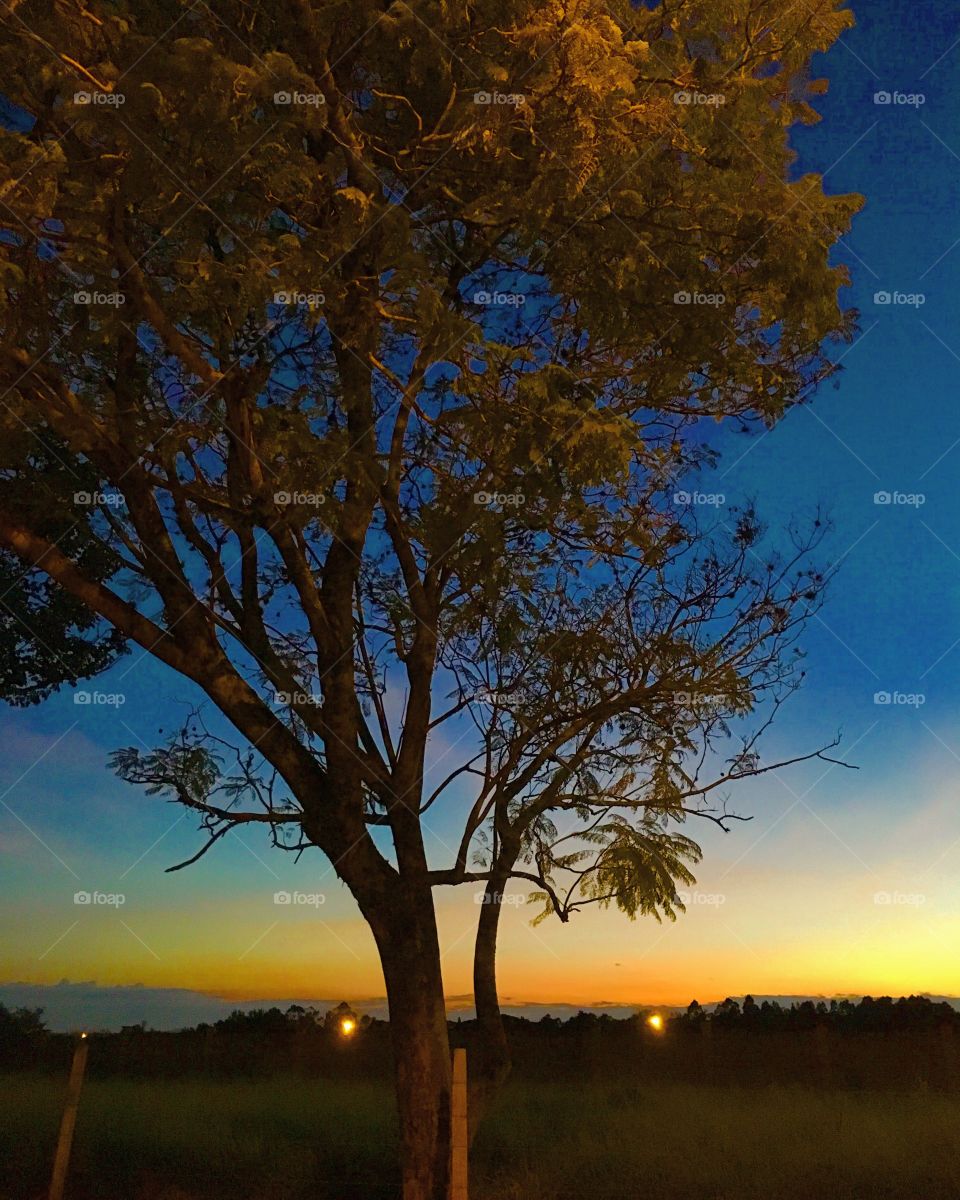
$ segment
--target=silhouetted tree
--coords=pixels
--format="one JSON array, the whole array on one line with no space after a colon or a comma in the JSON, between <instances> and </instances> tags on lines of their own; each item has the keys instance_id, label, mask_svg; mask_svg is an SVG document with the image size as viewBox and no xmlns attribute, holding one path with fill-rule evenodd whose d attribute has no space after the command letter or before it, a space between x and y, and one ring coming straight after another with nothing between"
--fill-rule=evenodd
<instances>
[{"instance_id":1,"label":"silhouetted tree","mask_svg":"<svg viewBox=\"0 0 960 1200\"><path fill-rule=\"evenodd\" d=\"M735 1025L739 1023L741 1016L741 1011L739 1003L731 997L727 997L715 1007L712 1018L717 1024Z\"/></svg>"},{"instance_id":2,"label":"silhouetted tree","mask_svg":"<svg viewBox=\"0 0 960 1200\"><path fill-rule=\"evenodd\" d=\"M764 770L756 740L799 677L791 656L801 620L818 606L823 579L807 558L823 530L798 531L778 557L750 506L704 528L696 506L673 503L675 488L710 457L700 422L728 417L744 428L771 424L834 372L828 345L853 329L836 296L847 275L828 259L859 201L825 194L817 176L790 179L789 125L811 119L807 64L851 22L836 0L816 0L809 12L692 0L676 10L611 0L564 6L479 0L471 4L281 1L254 9L238 0L183 12L174 0L84 4L23 0L0 31L1 84L16 113L0 141L4 173L0 274L0 591L6 593L0 681L18 704L101 669L131 644L193 683L245 739L235 758L216 732L193 720L156 750L122 749L116 770L196 812L211 845L240 825L260 824L283 849L320 848L353 894L380 950L394 1036L406 1200L445 1196L450 1062L433 888L481 884L473 986L484 1039L472 1112L506 1067L494 964L502 891L519 880L564 922L586 903L673 917L699 848L676 827L692 812L724 822L723 787ZM428 863L422 820L439 803L464 805L461 841L448 866ZM428 740L452 721L466 753L458 763L431 764ZM728 722L760 709L758 724L730 748ZM723 94L725 106L676 103L677 90Z\"/></svg>"},{"instance_id":3,"label":"silhouetted tree","mask_svg":"<svg viewBox=\"0 0 960 1200\"><path fill-rule=\"evenodd\" d=\"M0 1064L7 1068L18 1066L32 1065L43 1041L47 1034L42 1008L32 1008L20 1007L12 1010L0 1003Z\"/></svg>"}]
</instances>

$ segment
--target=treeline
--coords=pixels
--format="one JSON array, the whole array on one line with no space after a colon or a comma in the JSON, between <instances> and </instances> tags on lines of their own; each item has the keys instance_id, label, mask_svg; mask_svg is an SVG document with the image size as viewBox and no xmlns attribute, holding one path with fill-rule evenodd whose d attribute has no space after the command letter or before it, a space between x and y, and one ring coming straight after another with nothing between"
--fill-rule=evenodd
<instances>
[{"instance_id":1,"label":"treeline","mask_svg":"<svg viewBox=\"0 0 960 1200\"><path fill-rule=\"evenodd\" d=\"M696 1027L708 1020L716 1030L738 1030L748 1032L785 1032L811 1030L821 1025L846 1033L930 1030L944 1025L960 1030L960 1012L945 1001L935 1002L924 996L902 997L894 1001L890 996L875 998L867 996L856 1002L849 999L814 1002L810 1000L784 1007L775 1001L757 1002L748 994L741 1003L729 997L708 1012L695 999L683 1014L670 1022L683 1028Z\"/></svg>"},{"instance_id":2,"label":"treeline","mask_svg":"<svg viewBox=\"0 0 960 1200\"><path fill-rule=\"evenodd\" d=\"M627 1019L583 1011L566 1020L546 1016L536 1021L518 1017L505 1017L516 1075L533 1079L598 1079L641 1084L648 1079L762 1085L775 1082L848 1087L928 1086L953 1089L960 1078L960 1013L946 1003L919 997L806 1002L783 1006L775 1002L756 1003L749 995L742 1002L729 998L710 1008L693 1001L684 1012L642 1010ZM223 1020L175 1032L151 1030L140 1023L114 1033L91 1031L90 1073L95 1076L174 1077L190 1075L258 1077L282 1072L334 1078L387 1078L392 1071L389 1023L358 1014L345 1003L326 1013L297 1006L234 1012ZM75 1036L47 1031L41 1010L9 1010L0 1005L0 1068L67 1072ZM450 1021L451 1045L474 1050L479 1035L474 1020Z\"/></svg>"},{"instance_id":3,"label":"treeline","mask_svg":"<svg viewBox=\"0 0 960 1200\"><path fill-rule=\"evenodd\" d=\"M317 1009L298 1006L234 1012L222 1020L177 1031L151 1030L143 1023L123 1027L119 1032L85 1030L92 1041L88 1069L92 1074L167 1076L198 1074L254 1076L295 1069L313 1074L380 1075L390 1069L389 1024L363 1016L343 1004L324 1014ZM42 1009L9 1010L0 1005L0 1069L61 1069L70 1056L77 1035L53 1033L45 1028Z\"/></svg>"}]
</instances>

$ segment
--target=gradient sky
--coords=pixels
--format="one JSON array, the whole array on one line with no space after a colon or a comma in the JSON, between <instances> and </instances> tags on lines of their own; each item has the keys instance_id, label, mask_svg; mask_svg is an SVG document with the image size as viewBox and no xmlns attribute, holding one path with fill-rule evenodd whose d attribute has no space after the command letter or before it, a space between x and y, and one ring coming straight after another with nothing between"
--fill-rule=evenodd
<instances>
[{"instance_id":1,"label":"gradient sky","mask_svg":"<svg viewBox=\"0 0 960 1200\"><path fill-rule=\"evenodd\" d=\"M726 835L711 827L689 829L705 849L692 904L675 925L587 910L565 926L550 921L532 930L522 905L504 914L500 962L501 993L512 1002L683 1003L735 994L960 993L960 500L960 392L955 383L960 365L960 10L945 1L875 0L858 8L858 25L814 70L830 79L830 93L816 101L824 120L795 134L801 169L824 173L828 191L865 193L868 202L838 256L850 265L855 285L843 297L862 311L860 337L844 354L841 381L762 437L726 439L718 475L701 485L734 501L752 495L770 525L824 505L835 523L827 552L842 565L824 609L806 634L808 680L764 745L769 758L805 753L842 732L841 753L857 772L815 761L742 786L731 794L735 808L755 818ZM0 711L0 979L45 984L63 979L195 989L229 997L380 997L384 989L371 938L348 895L318 851L295 863L252 832L234 833L194 867L174 875L163 872L202 844L190 817L117 781L105 768L106 754L117 745L154 745L194 698L189 686L136 652L89 687L126 696L119 709L76 705L68 692L35 709ZM438 895L448 996L469 994L475 905L471 888ZM431 853L438 863L450 860L456 817L440 812L430 825ZM75 891L123 893L123 907L75 905ZM323 894L318 905L276 906L276 890ZM922 293L923 305L875 303L877 292ZM877 91L923 96L923 103L875 103ZM875 503L877 492L923 497L923 503ZM921 697L924 702L877 704L876 692Z\"/></svg>"}]
</instances>

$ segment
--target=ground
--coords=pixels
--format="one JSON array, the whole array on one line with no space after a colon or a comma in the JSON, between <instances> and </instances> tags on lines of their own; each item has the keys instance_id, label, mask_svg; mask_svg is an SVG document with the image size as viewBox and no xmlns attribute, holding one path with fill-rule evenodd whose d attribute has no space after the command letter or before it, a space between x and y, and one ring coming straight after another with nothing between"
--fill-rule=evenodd
<instances>
[{"instance_id":1,"label":"ground","mask_svg":"<svg viewBox=\"0 0 960 1200\"><path fill-rule=\"evenodd\" d=\"M593 1083L583 1086L515 1082L508 1087L481 1134L471 1164L471 1200L683 1200L695 1196L700 1200L954 1200L960 1193L960 1098L923 1091L844 1092L782 1087L757 1088ZM88 1080L82 1099L68 1196L78 1200L394 1200L396 1154L392 1099L382 1083L331 1083L288 1076L265 1080ZM19 1076L0 1077L0 1200L35 1200L45 1194L64 1089L63 1079Z\"/></svg>"}]
</instances>

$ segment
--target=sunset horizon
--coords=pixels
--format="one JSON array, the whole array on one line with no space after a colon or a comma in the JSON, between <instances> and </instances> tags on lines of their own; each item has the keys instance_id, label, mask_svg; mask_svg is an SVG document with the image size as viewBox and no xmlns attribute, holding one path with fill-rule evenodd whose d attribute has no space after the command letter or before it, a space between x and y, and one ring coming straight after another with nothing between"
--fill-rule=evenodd
<instances>
[{"instance_id":1,"label":"sunset horizon","mask_svg":"<svg viewBox=\"0 0 960 1200\"><path fill-rule=\"evenodd\" d=\"M0 1091L13 1114L0 1130L0 1195L21 1200L630 1200L955 1200L960 1194L960 202L960 7L936 0L337 0L3 0L0 24Z\"/></svg>"}]
</instances>

